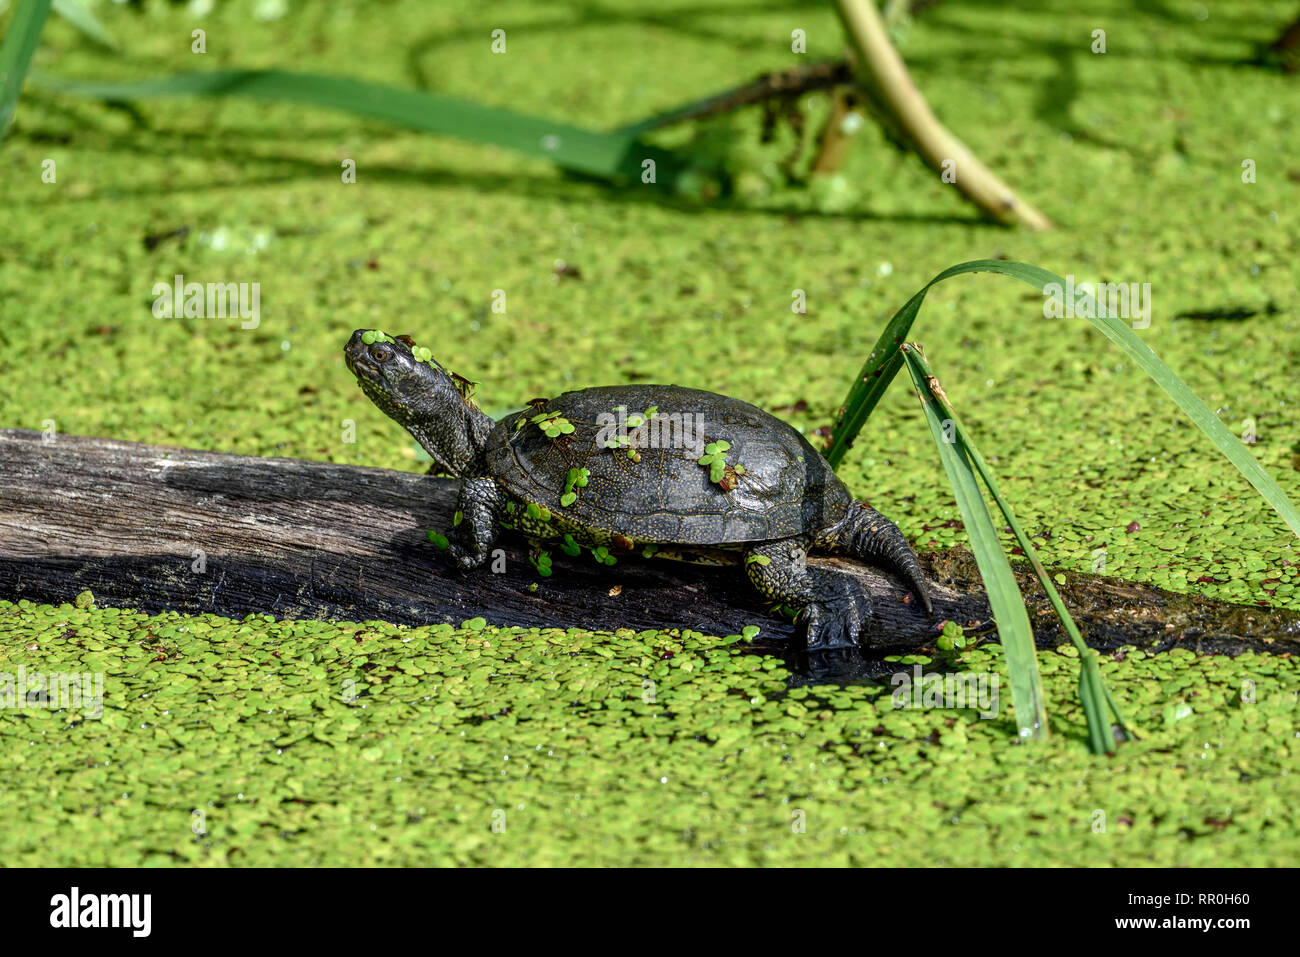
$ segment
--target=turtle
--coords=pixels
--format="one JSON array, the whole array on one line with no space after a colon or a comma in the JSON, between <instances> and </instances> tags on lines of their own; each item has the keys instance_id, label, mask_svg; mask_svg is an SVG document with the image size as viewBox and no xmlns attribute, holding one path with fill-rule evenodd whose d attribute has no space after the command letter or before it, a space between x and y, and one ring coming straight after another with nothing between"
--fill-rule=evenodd
<instances>
[{"instance_id":1,"label":"turtle","mask_svg":"<svg viewBox=\"0 0 1300 957\"><path fill-rule=\"evenodd\" d=\"M451 565L465 571L484 565L503 530L518 532L536 544L557 541L569 555L586 548L608 565L622 554L739 566L761 596L796 613L808 651L857 648L866 643L873 605L858 581L845 573L805 563L812 550L848 555L894 572L909 588L929 616L934 611L916 555L896 525L864 501L855 500L820 452L795 428L749 403L716 393L672 385L638 384L587 388L531 401L526 408L495 421L475 405L471 382L449 371L409 335L391 336L379 330L358 329L344 347L344 361L369 399L415 438L432 459L431 469L462 480L451 529L440 537Z\"/></svg>"}]
</instances>

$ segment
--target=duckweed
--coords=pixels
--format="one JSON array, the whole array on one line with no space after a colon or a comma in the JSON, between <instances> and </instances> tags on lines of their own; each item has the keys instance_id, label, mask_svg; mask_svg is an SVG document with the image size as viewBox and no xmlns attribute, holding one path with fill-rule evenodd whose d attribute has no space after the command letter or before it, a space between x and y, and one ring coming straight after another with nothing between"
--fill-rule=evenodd
<instances>
[{"instance_id":1,"label":"duckweed","mask_svg":"<svg viewBox=\"0 0 1300 957\"><path fill-rule=\"evenodd\" d=\"M223 618L0 602L0 671L103 674L102 717L73 708L0 710L0 769L6 782L6 828L0 830L0 853L13 865L621 865L1016 865L1280 865L1300 854L1300 788L1297 784L1297 663L1249 653L1238 658L1123 653L1101 659L1102 672L1144 734L1111 758L1090 756L1080 735L1072 663L1050 650L1042 655L1054 737L1042 746L1013 746L1009 693L990 721L968 710L894 708L890 678L883 685L790 687L784 663L695 632L492 627L483 618L411 628L387 624ZM976 674L1000 669L998 645L962 649L952 667ZM900 656L895 668L906 674L925 656ZM505 833L492 830L497 811L505 812ZM1173 689L1181 703L1165 718Z\"/></svg>"}]
</instances>

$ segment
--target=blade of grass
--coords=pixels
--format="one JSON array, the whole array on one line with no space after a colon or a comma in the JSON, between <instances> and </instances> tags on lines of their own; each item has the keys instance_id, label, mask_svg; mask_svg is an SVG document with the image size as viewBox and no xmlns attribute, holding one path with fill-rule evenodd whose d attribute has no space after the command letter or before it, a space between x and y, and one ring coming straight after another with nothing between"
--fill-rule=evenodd
<instances>
[{"instance_id":1,"label":"blade of grass","mask_svg":"<svg viewBox=\"0 0 1300 957\"><path fill-rule=\"evenodd\" d=\"M348 112L411 129L499 147L551 162L572 171L612 180L641 183L646 160L654 161L655 182L649 185L672 189L691 166L690 157L643 143L632 134L595 132L564 123L516 113L434 93L402 89L341 77L268 70L238 70L188 74L123 83L82 82L42 76L33 79L43 88L69 95L108 100L125 100L185 96L242 96Z\"/></svg>"},{"instance_id":2,"label":"blade of grass","mask_svg":"<svg viewBox=\"0 0 1300 957\"><path fill-rule=\"evenodd\" d=\"M894 315L879 338L839 412L827 456L833 467L838 464L902 365L899 348L906 339L929 289L939 282L958 275L977 272L992 272L1019 279L1044 291L1053 284L1065 289L1066 280L1050 271L1024 263L996 260L977 260L952 266L934 277ZM1091 296L1076 296L1076 303L1084 304L1093 315L1084 317L1141 367L1247 479L1299 537L1300 533L1300 512L1270 475L1258 464L1246 446L1219 420L1215 413L1120 319L1111 315Z\"/></svg>"},{"instance_id":3,"label":"blade of grass","mask_svg":"<svg viewBox=\"0 0 1300 957\"><path fill-rule=\"evenodd\" d=\"M52 10L67 20L83 33L106 48L116 49L116 45L111 36L82 0L53 0Z\"/></svg>"},{"instance_id":4,"label":"blade of grass","mask_svg":"<svg viewBox=\"0 0 1300 957\"><path fill-rule=\"evenodd\" d=\"M18 97L51 7L51 0L24 0L16 9L0 50L0 140L6 134L14 116Z\"/></svg>"},{"instance_id":5,"label":"blade of grass","mask_svg":"<svg viewBox=\"0 0 1300 957\"><path fill-rule=\"evenodd\" d=\"M1022 550L1030 562L1055 612L1080 656L1080 696L1088 726L1090 743L1094 753L1104 753L1113 749L1110 718L1111 714L1126 737L1134 736L1115 703L1101 676L1095 652L1087 646L1030 539L1016 518L1008 502L1001 492L991 470L956 413L928 363L920 346L915 344L907 344L905 357L911 371L913 366L930 386L929 392L952 423L955 434L960 436L966 452L989 493L997 505ZM914 382L918 372L913 372Z\"/></svg>"},{"instance_id":6,"label":"blade of grass","mask_svg":"<svg viewBox=\"0 0 1300 957\"><path fill-rule=\"evenodd\" d=\"M1095 716L1106 714L1107 709L1105 701L1100 694L1095 682L1090 680L1087 671L1081 669L1077 692L1087 718L1087 726L1089 750L1094 754L1103 754L1114 749L1106 734L1106 725Z\"/></svg>"},{"instance_id":7,"label":"blade of grass","mask_svg":"<svg viewBox=\"0 0 1300 957\"><path fill-rule=\"evenodd\" d=\"M1031 627L1017 582L997 536L990 513L977 483L974 469L959 431L949 441L942 426L946 415L933 394L910 349L905 346L903 350L935 442L958 505L997 625L1000 641L1005 651L1018 733L1021 739L1043 739L1047 737L1045 701Z\"/></svg>"}]
</instances>

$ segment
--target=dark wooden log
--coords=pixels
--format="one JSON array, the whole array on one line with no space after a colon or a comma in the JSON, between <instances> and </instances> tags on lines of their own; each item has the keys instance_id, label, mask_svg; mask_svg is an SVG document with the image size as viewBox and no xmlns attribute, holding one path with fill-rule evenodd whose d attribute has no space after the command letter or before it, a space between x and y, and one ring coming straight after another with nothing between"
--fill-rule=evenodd
<instances>
[{"instance_id":1,"label":"dark wooden log","mask_svg":"<svg viewBox=\"0 0 1300 957\"><path fill-rule=\"evenodd\" d=\"M60 604L89 588L100 605L240 616L252 613L345 620L385 620L404 624L457 623L480 615L492 624L603 629L678 628L725 636L753 623L762 629L759 648L790 651L794 625L769 611L737 571L623 557L613 568L554 552L554 576L539 580L521 540L504 539L505 571L452 572L424 532L449 526L458 483L417 474L279 458L248 457L100 439L0 429L0 598ZM1202 651L1294 650L1300 641L1300 615L1275 609L1229 605L1111 578L1069 573L1062 591L1091 645L1108 650L1127 644L1159 650L1180 645ZM809 562L846 570L861 581L874 598L877 615L870 645L881 654L928 647L942 619L988 628L988 607L969 553L957 550L921 556L934 581L935 622L907 602L900 583L872 567L822 556ZM1038 584L1022 571L1021 582L1040 643L1063 641Z\"/></svg>"}]
</instances>

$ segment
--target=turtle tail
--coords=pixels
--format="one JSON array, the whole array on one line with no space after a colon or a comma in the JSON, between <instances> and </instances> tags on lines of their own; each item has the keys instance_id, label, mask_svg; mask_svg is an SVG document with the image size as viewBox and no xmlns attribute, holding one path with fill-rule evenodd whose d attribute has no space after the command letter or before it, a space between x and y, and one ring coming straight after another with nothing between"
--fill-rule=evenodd
<instances>
[{"instance_id":1,"label":"turtle tail","mask_svg":"<svg viewBox=\"0 0 1300 957\"><path fill-rule=\"evenodd\" d=\"M855 502L850 507L843 521L831 531L828 544L833 548L889 571L900 577L918 599L928 616L934 613L925 578L913 549L894 523L864 502Z\"/></svg>"}]
</instances>

